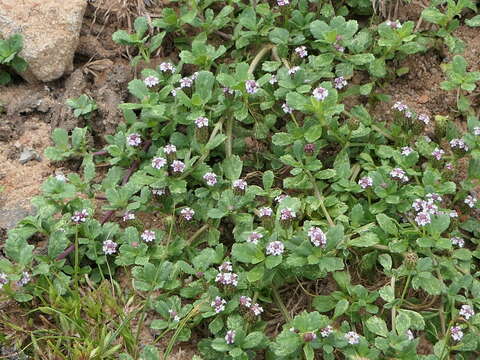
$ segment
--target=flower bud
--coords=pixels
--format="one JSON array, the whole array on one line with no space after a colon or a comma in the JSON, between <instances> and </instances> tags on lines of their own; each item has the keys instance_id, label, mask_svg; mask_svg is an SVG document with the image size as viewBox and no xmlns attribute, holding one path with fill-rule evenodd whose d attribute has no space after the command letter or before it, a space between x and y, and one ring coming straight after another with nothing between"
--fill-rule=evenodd
<instances>
[{"instance_id":1,"label":"flower bud","mask_svg":"<svg viewBox=\"0 0 480 360\"><path fill-rule=\"evenodd\" d=\"M407 254L406 252L404 259L404 263L407 269L411 269L410 270L415 268L418 260L418 255L414 252L408 252Z\"/></svg>"},{"instance_id":2,"label":"flower bud","mask_svg":"<svg viewBox=\"0 0 480 360\"><path fill-rule=\"evenodd\" d=\"M315 144L306 144L304 147L304 151L307 156L312 156L314 154L315 150Z\"/></svg>"}]
</instances>

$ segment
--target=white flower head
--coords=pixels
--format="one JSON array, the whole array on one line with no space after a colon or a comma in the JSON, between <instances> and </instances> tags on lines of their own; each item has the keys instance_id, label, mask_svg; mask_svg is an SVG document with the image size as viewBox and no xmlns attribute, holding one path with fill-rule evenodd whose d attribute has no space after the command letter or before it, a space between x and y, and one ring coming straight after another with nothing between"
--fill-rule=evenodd
<instances>
[{"instance_id":1,"label":"white flower head","mask_svg":"<svg viewBox=\"0 0 480 360\"><path fill-rule=\"evenodd\" d=\"M109 255L116 253L118 244L117 243L113 241L108 239L103 242L103 250L104 254Z\"/></svg>"},{"instance_id":2,"label":"white flower head","mask_svg":"<svg viewBox=\"0 0 480 360\"><path fill-rule=\"evenodd\" d=\"M308 56L308 52L307 51L306 46L300 46L296 48L295 47L295 52L299 57L304 58Z\"/></svg>"},{"instance_id":3,"label":"white flower head","mask_svg":"<svg viewBox=\"0 0 480 360\"><path fill-rule=\"evenodd\" d=\"M326 99L329 93L327 89L322 87L318 87L314 89L312 94L315 99L319 101L322 101Z\"/></svg>"},{"instance_id":4,"label":"white flower head","mask_svg":"<svg viewBox=\"0 0 480 360\"><path fill-rule=\"evenodd\" d=\"M145 230L141 235L142 240L143 240L148 243L153 241L156 239L156 235L154 231L150 230Z\"/></svg>"},{"instance_id":5,"label":"white flower head","mask_svg":"<svg viewBox=\"0 0 480 360\"><path fill-rule=\"evenodd\" d=\"M350 345L354 345L359 343L360 339L360 335L353 331L349 331L351 332L347 332L344 336L347 341Z\"/></svg>"},{"instance_id":6,"label":"white flower head","mask_svg":"<svg viewBox=\"0 0 480 360\"><path fill-rule=\"evenodd\" d=\"M142 142L142 140L140 134L136 133L132 133L127 136L127 145L134 147L138 147Z\"/></svg>"},{"instance_id":7,"label":"white flower head","mask_svg":"<svg viewBox=\"0 0 480 360\"><path fill-rule=\"evenodd\" d=\"M153 87L159 84L159 79L155 76L149 76L144 79L144 84L148 87Z\"/></svg>"},{"instance_id":8,"label":"white flower head","mask_svg":"<svg viewBox=\"0 0 480 360\"><path fill-rule=\"evenodd\" d=\"M366 177L361 178L358 182L362 189L365 189L372 186L373 184L373 179L370 177L366 176Z\"/></svg>"},{"instance_id":9,"label":"white flower head","mask_svg":"<svg viewBox=\"0 0 480 360\"><path fill-rule=\"evenodd\" d=\"M460 308L459 314L465 318L467 320L468 320L475 315L475 312L472 306L468 305L462 305L461 310Z\"/></svg>"},{"instance_id":10,"label":"white flower head","mask_svg":"<svg viewBox=\"0 0 480 360\"><path fill-rule=\"evenodd\" d=\"M151 166L155 169L160 169L164 167L167 163L167 161L165 158L161 157L156 157L152 159L152 161Z\"/></svg>"},{"instance_id":11,"label":"white flower head","mask_svg":"<svg viewBox=\"0 0 480 360\"><path fill-rule=\"evenodd\" d=\"M215 173L211 172L207 172L203 177L203 178L206 182L208 186L214 186L217 182L217 176Z\"/></svg>"},{"instance_id":12,"label":"white flower head","mask_svg":"<svg viewBox=\"0 0 480 360\"><path fill-rule=\"evenodd\" d=\"M266 250L266 254L269 255L277 256L283 254L284 250L284 244L280 241L273 241L268 244Z\"/></svg>"}]
</instances>

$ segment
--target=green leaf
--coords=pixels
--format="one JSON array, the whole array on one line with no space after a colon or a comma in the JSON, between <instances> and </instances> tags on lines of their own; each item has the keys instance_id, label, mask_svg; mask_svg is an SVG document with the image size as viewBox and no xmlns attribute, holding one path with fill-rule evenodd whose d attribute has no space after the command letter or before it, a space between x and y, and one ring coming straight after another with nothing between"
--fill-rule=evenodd
<instances>
[{"instance_id":1,"label":"green leaf","mask_svg":"<svg viewBox=\"0 0 480 360\"><path fill-rule=\"evenodd\" d=\"M388 329L386 324L385 321L380 318L376 316L372 316L374 317L370 317L366 322L366 325L369 331L373 332L374 334L386 337L388 336Z\"/></svg>"},{"instance_id":2,"label":"green leaf","mask_svg":"<svg viewBox=\"0 0 480 360\"><path fill-rule=\"evenodd\" d=\"M198 94L202 100L202 103L205 104L209 101L212 95L212 89L215 82L215 76L210 72L204 71L200 71L197 76L195 83L196 94Z\"/></svg>"},{"instance_id":3,"label":"green leaf","mask_svg":"<svg viewBox=\"0 0 480 360\"><path fill-rule=\"evenodd\" d=\"M322 133L322 126L320 125L314 125L309 128L305 134L305 137L306 141L312 143L316 141L321 137Z\"/></svg>"},{"instance_id":4,"label":"green leaf","mask_svg":"<svg viewBox=\"0 0 480 360\"><path fill-rule=\"evenodd\" d=\"M254 348L260 345L265 339L265 335L260 331L254 331L246 336L243 341L242 346L243 349L249 349Z\"/></svg>"},{"instance_id":5,"label":"green leaf","mask_svg":"<svg viewBox=\"0 0 480 360\"><path fill-rule=\"evenodd\" d=\"M265 260L265 255L256 245L248 243L244 243L238 244L238 243L233 245L232 250L232 256L239 261L245 263L256 264L261 262Z\"/></svg>"},{"instance_id":6,"label":"green leaf","mask_svg":"<svg viewBox=\"0 0 480 360\"><path fill-rule=\"evenodd\" d=\"M314 358L314 351L312 347L309 343L308 343L303 346L303 349L305 357L306 360L313 360Z\"/></svg>"},{"instance_id":7,"label":"green leaf","mask_svg":"<svg viewBox=\"0 0 480 360\"><path fill-rule=\"evenodd\" d=\"M398 235L398 231L397 227L395 223L391 218L384 214L377 214L376 217L377 221L382 229L383 230L387 233L391 235Z\"/></svg>"},{"instance_id":8,"label":"green leaf","mask_svg":"<svg viewBox=\"0 0 480 360\"><path fill-rule=\"evenodd\" d=\"M372 54L359 54L355 55L352 55L347 59L355 65L365 65L370 63L374 61L375 59L374 55Z\"/></svg>"},{"instance_id":9,"label":"green leaf","mask_svg":"<svg viewBox=\"0 0 480 360\"><path fill-rule=\"evenodd\" d=\"M468 26L473 27L479 27L480 25L480 15L477 15L470 19L467 19L465 22Z\"/></svg>"},{"instance_id":10,"label":"green leaf","mask_svg":"<svg viewBox=\"0 0 480 360\"><path fill-rule=\"evenodd\" d=\"M290 35L288 30L284 28L277 28L279 27L275 28L269 33L269 37L270 41L276 44L288 44L289 37Z\"/></svg>"},{"instance_id":11,"label":"green leaf","mask_svg":"<svg viewBox=\"0 0 480 360\"><path fill-rule=\"evenodd\" d=\"M239 156L237 155L233 155L229 158L225 159L223 163L224 173L227 179L231 180L232 181L239 179L241 175L243 167L243 163Z\"/></svg>"},{"instance_id":12,"label":"green leaf","mask_svg":"<svg viewBox=\"0 0 480 360\"><path fill-rule=\"evenodd\" d=\"M379 243L380 241L378 237L375 233L371 232L368 232L357 238L355 238L349 241L349 245L351 246L360 247L367 247L375 245Z\"/></svg>"},{"instance_id":13,"label":"green leaf","mask_svg":"<svg viewBox=\"0 0 480 360\"><path fill-rule=\"evenodd\" d=\"M142 38L147 30L148 30L148 23L146 18L144 17L139 17L135 19L134 23L134 27L136 31L138 38Z\"/></svg>"},{"instance_id":14,"label":"green leaf","mask_svg":"<svg viewBox=\"0 0 480 360\"><path fill-rule=\"evenodd\" d=\"M211 150L217 147L224 142L227 138L227 136L222 134L217 134L214 138L209 141L205 146L207 150Z\"/></svg>"},{"instance_id":15,"label":"green leaf","mask_svg":"<svg viewBox=\"0 0 480 360\"><path fill-rule=\"evenodd\" d=\"M275 145L279 146L283 146L290 145L294 140L290 134L281 132L279 133L277 133L272 136L272 143Z\"/></svg>"},{"instance_id":16,"label":"green leaf","mask_svg":"<svg viewBox=\"0 0 480 360\"><path fill-rule=\"evenodd\" d=\"M213 208L208 210L207 215L209 218L216 219L220 219L228 214L228 212L227 211L216 208Z\"/></svg>"},{"instance_id":17,"label":"green leaf","mask_svg":"<svg viewBox=\"0 0 480 360\"><path fill-rule=\"evenodd\" d=\"M333 318L334 319L344 314L347 310L349 306L349 304L348 300L344 299L342 299L338 301L335 307Z\"/></svg>"},{"instance_id":18,"label":"green leaf","mask_svg":"<svg viewBox=\"0 0 480 360\"><path fill-rule=\"evenodd\" d=\"M330 296L321 295L315 297L312 304L314 308L320 312L327 312L335 308L336 304L336 300L334 299Z\"/></svg>"},{"instance_id":19,"label":"green leaf","mask_svg":"<svg viewBox=\"0 0 480 360\"><path fill-rule=\"evenodd\" d=\"M269 170L265 172L264 173L262 177L263 188L266 190L268 190L272 187L274 179L274 173L270 170Z\"/></svg>"},{"instance_id":20,"label":"green leaf","mask_svg":"<svg viewBox=\"0 0 480 360\"><path fill-rule=\"evenodd\" d=\"M48 256L53 259L55 258L61 253L65 250L69 242L68 238L66 236L65 232L61 231L54 231L50 236L48 240Z\"/></svg>"},{"instance_id":21,"label":"green leaf","mask_svg":"<svg viewBox=\"0 0 480 360\"><path fill-rule=\"evenodd\" d=\"M131 94L138 98L138 99L142 100L149 95L149 91L144 82L138 79L134 79L136 80L132 80L128 85L128 88Z\"/></svg>"}]
</instances>

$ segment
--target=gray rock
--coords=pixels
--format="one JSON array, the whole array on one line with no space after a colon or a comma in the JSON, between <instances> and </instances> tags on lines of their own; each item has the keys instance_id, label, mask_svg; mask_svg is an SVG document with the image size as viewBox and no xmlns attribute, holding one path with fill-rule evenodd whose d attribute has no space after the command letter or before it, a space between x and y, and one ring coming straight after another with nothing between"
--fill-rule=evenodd
<instances>
[{"instance_id":1,"label":"gray rock","mask_svg":"<svg viewBox=\"0 0 480 360\"><path fill-rule=\"evenodd\" d=\"M22 165L25 164L30 161L35 160L37 161L41 161L41 158L39 154L34 150L30 148L24 148L20 155L19 160L19 161Z\"/></svg>"},{"instance_id":2,"label":"gray rock","mask_svg":"<svg viewBox=\"0 0 480 360\"><path fill-rule=\"evenodd\" d=\"M45 82L54 80L60 77L65 73L73 70L73 57L78 44L83 17L87 4L87 0L70 0L66 1L50 0L0 0L0 34L7 37L15 33L22 33L24 40L24 48L20 54L29 64L28 70L20 75L30 82L41 81Z\"/></svg>"},{"instance_id":3,"label":"gray rock","mask_svg":"<svg viewBox=\"0 0 480 360\"><path fill-rule=\"evenodd\" d=\"M14 208L4 209L0 209L0 229L3 228L7 230L11 230L22 220L27 216L34 215L33 209L27 209L23 207L19 206Z\"/></svg>"}]
</instances>

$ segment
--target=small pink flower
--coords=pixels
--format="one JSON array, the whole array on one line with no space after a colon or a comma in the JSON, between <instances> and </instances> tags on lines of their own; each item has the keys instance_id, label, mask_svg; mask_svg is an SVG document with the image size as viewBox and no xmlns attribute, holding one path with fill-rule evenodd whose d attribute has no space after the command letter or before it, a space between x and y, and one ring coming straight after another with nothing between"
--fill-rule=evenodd
<instances>
[{"instance_id":1,"label":"small pink flower","mask_svg":"<svg viewBox=\"0 0 480 360\"><path fill-rule=\"evenodd\" d=\"M142 233L141 237L146 243L151 242L155 240L156 238L155 232L150 230L146 230Z\"/></svg>"},{"instance_id":2,"label":"small pink flower","mask_svg":"<svg viewBox=\"0 0 480 360\"><path fill-rule=\"evenodd\" d=\"M138 133L134 133L127 136L127 144L130 146L135 147L139 146L142 142L141 136Z\"/></svg>"},{"instance_id":3,"label":"small pink flower","mask_svg":"<svg viewBox=\"0 0 480 360\"><path fill-rule=\"evenodd\" d=\"M221 272L232 272L233 268L232 263L228 261L225 261L219 266L218 271Z\"/></svg>"},{"instance_id":4,"label":"small pink flower","mask_svg":"<svg viewBox=\"0 0 480 360\"><path fill-rule=\"evenodd\" d=\"M252 299L250 297L244 296L240 296L239 301L240 305L245 307L250 308L251 306Z\"/></svg>"},{"instance_id":5,"label":"small pink flower","mask_svg":"<svg viewBox=\"0 0 480 360\"><path fill-rule=\"evenodd\" d=\"M441 159L445 153L445 151L437 147L437 149L436 147L432 153L432 156L437 160L441 160Z\"/></svg>"},{"instance_id":6,"label":"small pink flower","mask_svg":"<svg viewBox=\"0 0 480 360\"><path fill-rule=\"evenodd\" d=\"M188 207L184 207L180 212L180 213L184 219L188 221L192 220L194 215L195 215L195 211L192 209Z\"/></svg>"},{"instance_id":7,"label":"small pink flower","mask_svg":"<svg viewBox=\"0 0 480 360\"><path fill-rule=\"evenodd\" d=\"M83 209L80 211L76 211L71 218L71 219L74 223L78 224L86 222L87 219L89 214L88 213L87 209Z\"/></svg>"},{"instance_id":8,"label":"small pink flower","mask_svg":"<svg viewBox=\"0 0 480 360\"><path fill-rule=\"evenodd\" d=\"M301 69L301 67L299 66L295 66L293 67L288 70L288 74L290 75L293 75Z\"/></svg>"},{"instance_id":9,"label":"small pink flower","mask_svg":"<svg viewBox=\"0 0 480 360\"><path fill-rule=\"evenodd\" d=\"M459 341L463 338L464 334L461 327L459 326L455 326L450 329L450 333L453 340L458 342Z\"/></svg>"},{"instance_id":10,"label":"small pink flower","mask_svg":"<svg viewBox=\"0 0 480 360\"><path fill-rule=\"evenodd\" d=\"M449 240L451 240L452 245L455 245L461 248L463 248L465 243L464 239L460 237L453 237Z\"/></svg>"},{"instance_id":11,"label":"small pink flower","mask_svg":"<svg viewBox=\"0 0 480 360\"><path fill-rule=\"evenodd\" d=\"M316 247L325 247L327 240L325 233L318 227L311 227L308 231L308 235L310 238L311 243Z\"/></svg>"},{"instance_id":12,"label":"small pink flower","mask_svg":"<svg viewBox=\"0 0 480 360\"><path fill-rule=\"evenodd\" d=\"M289 114L293 112L293 109L290 107L285 103L282 104L282 111L283 109L284 113Z\"/></svg>"},{"instance_id":13,"label":"small pink flower","mask_svg":"<svg viewBox=\"0 0 480 360\"><path fill-rule=\"evenodd\" d=\"M429 213L427 212L419 212L415 219L416 223L420 226L425 226L431 223L431 218Z\"/></svg>"},{"instance_id":14,"label":"small pink flower","mask_svg":"<svg viewBox=\"0 0 480 360\"><path fill-rule=\"evenodd\" d=\"M162 62L159 67L161 72L166 72L168 71L173 73L175 71L175 67L169 62Z\"/></svg>"},{"instance_id":15,"label":"small pink flower","mask_svg":"<svg viewBox=\"0 0 480 360\"><path fill-rule=\"evenodd\" d=\"M277 0L277 5L280 6L286 6L290 4L290 1L288 0Z\"/></svg>"},{"instance_id":16,"label":"small pink flower","mask_svg":"<svg viewBox=\"0 0 480 360\"><path fill-rule=\"evenodd\" d=\"M103 243L103 250L104 254L109 255L111 255L117 252L117 248L118 244L115 242L111 240L105 240Z\"/></svg>"},{"instance_id":17,"label":"small pink flower","mask_svg":"<svg viewBox=\"0 0 480 360\"><path fill-rule=\"evenodd\" d=\"M208 127L209 119L205 117L201 116L195 120L195 124L197 128L199 128Z\"/></svg>"},{"instance_id":18,"label":"small pink flower","mask_svg":"<svg viewBox=\"0 0 480 360\"><path fill-rule=\"evenodd\" d=\"M153 76L149 76L144 79L144 84L148 87L153 87L159 84L159 79L157 77Z\"/></svg>"},{"instance_id":19,"label":"small pink flower","mask_svg":"<svg viewBox=\"0 0 480 360\"><path fill-rule=\"evenodd\" d=\"M339 90L343 88L348 84L344 77L342 76L341 76L334 79L334 87Z\"/></svg>"},{"instance_id":20,"label":"small pink flower","mask_svg":"<svg viewBox=\"0 0 480 360\"><path fill-rule=\"evenodd\" d=\"M180 80L180 88L189 88L191 87L193 83L193 79L189 77L185 77Z\"/></svg>"},{"instance_id":21,"label":"small pink flower","mask_svg":"<svg viewBox=\"0 0 480 360\"><path fill-rule=\"evenodd\" d=\"M214 186L217 182L217 177L215 173L211 172L207 172L203 177L203 178L206 182L208 186Z\"/></svg>"},{"instance_id":22,"label":"small pink flower","mask_svg":"<svg viewBox=\"0 0 480 360\"><path fill-rule=\"evenodd\" d=\"M402 146L401 153L402 155L406 156L410 155L413 151L413 149L411 147L407 146L403 147Z\"/></svg>"},{"instance_id":23,"label":"small pink flower","mask_svg":"<svg viewBox=\"0 0 480 360\"><path fill-rule=\"evenodd\" d=\"M225 310L225 307L226 301L222 298L218 296L217 296L211 304L211 306L214 309L215 313L219 313Z\"/></svg>"},{"instance_id":24,"label":"small pink flower","mask_svg":"<svg viewBox=\"0 0 480 360\"><path fill-rule=\"evenodd\" d=\"M344 336L347 341L350 345L354 345L359 343L360 339L360 337L356 332L352 331L349 332L344 335Z\"/></svg>"},{"instance_id":25,"label":"small pink flower","mask_svg":"<svg viewBox=\"0 0 480 360\"><path fill-rule=\"evenodd\" d=\"M176 152L177 150L175 145L171 144L166 144L168 145L165 145L163 149L164 153L168 155L169 154L177 153Z\"/></svg>"},{"instance_id":26,"label":"small pink flower","mask_svg":"<svg viewBox=\"0 0 480 360\"><path fill-rule=\"evenodd\" d=\"M418 117L418 119L424 123L426 125L428 125L430 121L430 117L426 114L420 114Z\"/></svg>"},{"instance_id":27,"label":"small pink flower","mask_svg":"<svg viewBox=\"0 0 480 360\"><path fill-rule=\"evenodd\" d=\"M358 183L363 189L365 189L372 186L373 184L373 180L372 178L367 176L368 177L364 177L359 180Z\"/></svg>"},{"instance_id":28,"label":"small pink flower","mask_svg":"<svg viewBox=\"0 0 480 360\"><path fill-rule=\"evenodd\" d=\"M283 254L284 250L284 244L280 241L273 241L268 244L266 250L266 254L269 255L277 256Z\"/></svg>"},{"instance_id":29,"label":"small pink flower","mask_svg":"<svg viewBox=\"0 0 480 360\"><path fill-rule=\"evenodd\" d=\"M2 272L1 274L0 272L0 289L2 289L4 285L8 284L8 279L7 274L6 274Z\"/></svg>"},{"instance_id":30,"label":"small pink flower","mask_svg":"<svg viewBox=\"0 0 480 360\"><path fill-rule=\"evenodd\" d=\"M245 84L245 87L248 94L253 94L257 93L260 88L258 84L255 80L247 80Z\"/></svg>"},{"instance_id":31,"label":"small pink flower","mask_svg":"<svg viewBox=\"0 0 480 360\"><path fill-rule=\"evenodd\" d=\"M251 310L255 316L258 316L262 314L264 310L263 309L258 303L256 303L251 306Z\"/></svg>"},{"instance_id":32,"label":"small pink flower","mask_svg":"<svg viewBox=\"0 0 480 360\"><path fill-rule=\"evenodd\" d=\"M255 232L253 232L248 236L246 241L250 243L257 244L258 244L259 240L264 237L263 236L261 233Z\"/></svg>"},{"instance_id":33,"label":"small pink flower","mask_svg":"<svg viewBox=\"0 0 480 360\"><path fill-rule=\"evenodd\" d=\"M125 212L125 213L122 218L123 221L134 220L135 218L135 214L131 212L127 212L129 211Z\"/></svg>"},{"instance_id":34,"label":"small pink flower","mask_svg":"<svg viewBox=\"0 0 480 360\"><path fill-rule=\"evenodd\" d=\"M264 207L259 209L259 217L268 217L272 216L273 212L273 210L269 207Z\"/></svg>"},{"instance_id":35,"label":"small pink flower","mask_svg":"<svg viewBox=\"0 0 480 360\"><path fill-rule=\"evenodd\" d=\"M459 314L465 318L467 320L468 320L475 315L475 312L471 305L462 305L461 310L460 308Z\"/></svg>"},{"instance_id":36,"label":"small pink flower","mask_svg":"<svg viewBox=\"0 0 480 360\"><path fill-rule=\"evenodd\" d=\"M182 161L178 160L174 160L171 165L171 167L174 173L183 173L183 172L185 169L185 165Z\"/></svg>"},{"instance_id":37,"label":"small pink flower","mask_svg":"<svg viewBox=\"0 0 480 360\"><path fill-rule=\"evenodd\" d=\"M283 220L290 220L296 218L296 213L290 208L283 208L285 209L281 209L280 214L280 219Z\"/></svg>"},{"instance_id":38,"label":"small pink flower","mask_svg":"<svg viewBox=\"0 0 480 360\"><path fill-rule=\"evenodd\" d=\"M315 99L319 101L322 101L326 99L329 93L328 90L322 87L318 87L314 89L312 94Z\"/></svg>"},{"instance_id":39,"label":"small pink flower","mask_svg":"<svg viewBox=\"0 0 480 360\"><path fill-rule=\"evenodd\" d=\"M477 203L477 199L471 195L469 195L465 198L464 203L467 204L470 208L474 208L476 203Z\"/></svg>"},{"instance_id":40,"label":"small pink flower","mask_svg":"<svg viewBox=\"0 0 480 360\"><path fill-rule=\"evenodd\" d=\"M225 336L225 340L228 345L230 345L234 344L236 334L235 330L228 330Z\"/></svg>"},{"instance_id":41,"label":"small pink flower","mask_svg":"<svg viewBox=\"0 0 480 360\"><path fill-rule=\"evenodd\" d=\"M152 159L152 161L151 166L155 169L160 169L166 165L167 164L167 160L165 158L161 157L156 157Z\"/></svg>"},{"instance_id":42,"label":"small pink flower","mask_svg":"<svg viewBox=\"0 0 480 360\"><path fill-rule=\"evenodd\" d=\"M323 338L327 337L331 334L332 334L334 330L332 326L329 325L327 326L326 327L322 329L320 333Z\"/></svg>"},{"instance_id":43,"label":"small pink flower","mask_svg":"<svg viewBox=\"0 0 480 360\"><path fill-rule=\"evenodd\" d=\"M397 101L397 103L396 101L392 107L394 109L400 112L402 112L408 109L408 107L403 103L399 101Z\"/></svg>"},{"instance_id":44,"label":"small pink flower","mask_svg":"<svg viewBox=\"0 0 480 360\"><path fill-rule=\"evenodd\" d=\"M233 182L233 188L235 189L244 190L242 191L246 190L247 185L248 185L246 181L242 179L238 179Z\"/></svg>"},{"instance_id":45,"label":"small pink flower","mask_svg":"<svg viewBox=\"0 0 480 360\"><path fill-rule=\"evenodd\" d=\"M306 46L300 46L296 48L295 47L295 51L299 57L304 58L308 56L308 52L307 51Z\"/></svg>"}]
</instances>

